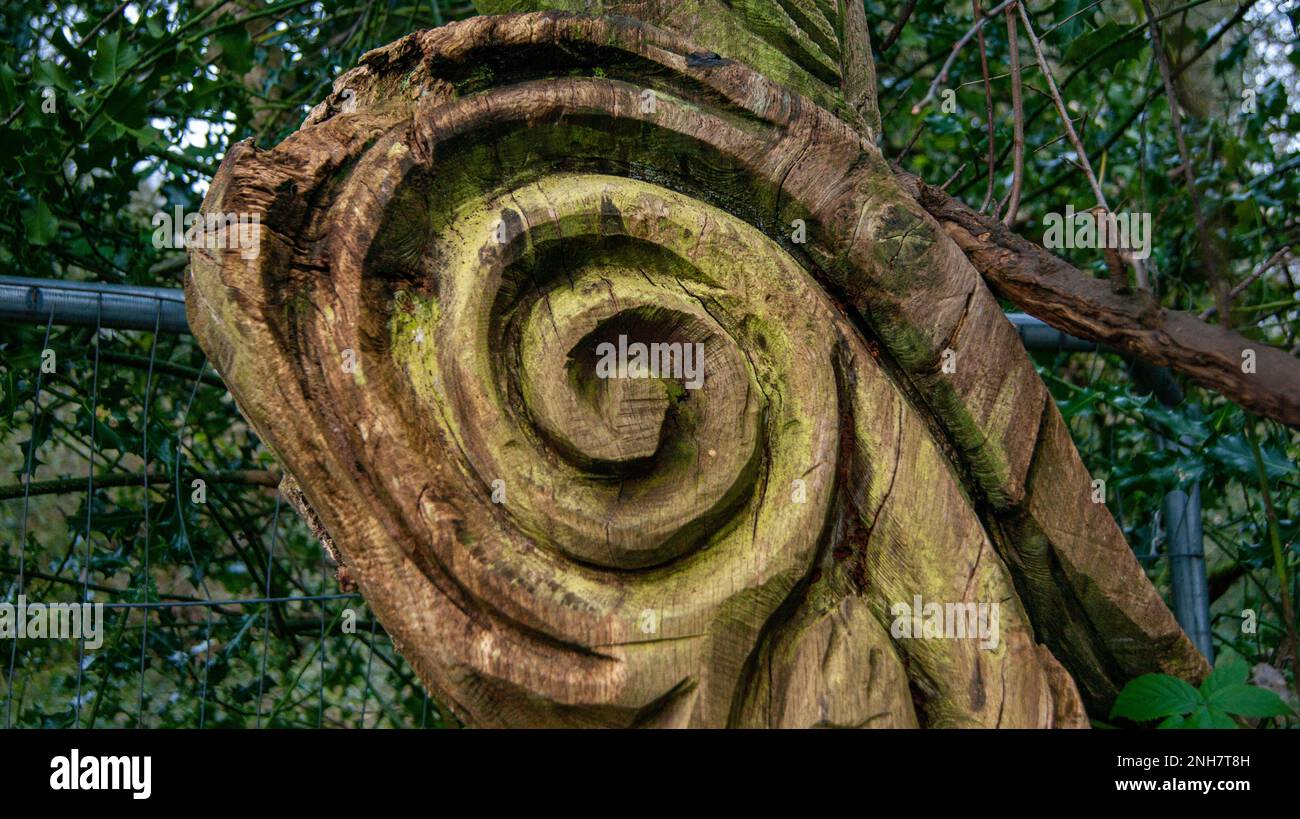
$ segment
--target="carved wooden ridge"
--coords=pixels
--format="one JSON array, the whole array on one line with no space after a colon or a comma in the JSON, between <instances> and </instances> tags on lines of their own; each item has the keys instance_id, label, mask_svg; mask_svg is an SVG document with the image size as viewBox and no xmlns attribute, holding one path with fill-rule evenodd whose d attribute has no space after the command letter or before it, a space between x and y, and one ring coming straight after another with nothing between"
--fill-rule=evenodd
<instances>
[{"instance_id":1,"label":"carved wooden ridge","mask_svg":"<svg viewBox=\"0 0 1300 819\"><path fill-rule=\"evenodd\" d=\"M1155 670L1195 679L1207 670L1139 566L1081 462L1062 419L1012 327L966 257L896 180L856 113L834 113L743 65L634 19L540 13L472 19L410 36L365 56L293 136L271 150L236 145L210 186L205 212L257 214L263 226L256 254L196 248L186 288L190 323L248 419L280 459L395 643L437 698L471 725L844 726L1077 726L1104 712L1125 680ZM693 390L680 378L600 378L598 348L626 343L702 345L703 383ZM997 604L993 640L899 635L898 605Z\"/></svg>"}]
</instances>

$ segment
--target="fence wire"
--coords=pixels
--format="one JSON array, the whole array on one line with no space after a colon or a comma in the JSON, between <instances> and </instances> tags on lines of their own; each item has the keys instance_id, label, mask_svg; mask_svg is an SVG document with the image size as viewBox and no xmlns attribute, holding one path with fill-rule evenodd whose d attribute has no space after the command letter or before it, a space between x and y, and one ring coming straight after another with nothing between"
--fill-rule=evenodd
<instances>
[{"instance_id":1,"label":"fence wire","mask_svg":"<svg viewBox=\"0 0 1300 819\"><path fill-rule=\"evenodd\" d=\"M98 647L80 639L0 638L5 727L436 727L449 724L357 593L341 589L328 556L280 496L275 460L241 420L233 401L177 318L178 293L151 287L106 292L99 286L3 278L0 288L24 288L21 304L10 298L0 310L0 468L13 482L0 480L0 587L10 611L55 603L102 604Z\"/></svg>"}]
</instances>

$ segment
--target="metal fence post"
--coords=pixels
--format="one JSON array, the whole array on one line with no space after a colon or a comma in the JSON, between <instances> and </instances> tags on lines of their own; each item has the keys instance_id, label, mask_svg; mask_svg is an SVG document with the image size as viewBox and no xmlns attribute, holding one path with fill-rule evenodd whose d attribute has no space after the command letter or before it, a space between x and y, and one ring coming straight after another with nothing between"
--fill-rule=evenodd
<instances>
[{"instance_id":1,"label":"metal fence post","mask_svg":"<svg viewBox=\"0 0 1300 819\"><path fill-rule=\"evenodd\" d=\"M1211 631L1206 567L1204 558L1202 521L1199 483L1194 483L1188 492L1177 489L1166 494L1162 506L1162 515L1167 533L1174 602L1175 617L1198 648L1212 664L1214 655Z\"/></svg>"},{"instance_id":2,"label":"metal fence post","mask_svg":"<svg viewBox=\"0 0 1300 819\"><path fill-rule=\"evenodd\" d=\"M1196 646L1211 664L1214 660L1207 572L1204 557L1200 483L1192 483L1186 490L1176 489L1167 493L1162 502L1161 519L1166 533L1176 620ZM1174 408L1182 403L1184 394L1169 369L1134 360L1131 370L1139 389L1152 392L1165 407ZM1162 436L1157 442L1163 449L1174 445Z\"/></svg>"}]
</instances>

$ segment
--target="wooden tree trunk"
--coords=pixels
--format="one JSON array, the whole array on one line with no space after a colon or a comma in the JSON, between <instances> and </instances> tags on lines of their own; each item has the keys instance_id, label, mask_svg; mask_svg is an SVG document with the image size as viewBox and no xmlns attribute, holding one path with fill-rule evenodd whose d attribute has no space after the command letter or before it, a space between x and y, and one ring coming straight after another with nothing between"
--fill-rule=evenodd
<instances>
[{"instance_id":1,"label":"wooden tree trunk","mask_svg":"<svg viewBox=\"0 0 1300 819\"><path fill-rule=\"evenodd\" d=\"M996 301L959 248L900 185L875 146L876 106L861 3L743 2L603 4L703 37L702 43L630 18L544 13L478 18L410 36L365 56L290 139L270 150L235 145L213 181L203 209L210 214L258 214L263 227L256 249L193 250L187 302L191 323L244 413L281 460L374 611L432 692L471 725L822 726L1078 726L1105 709L1128 678L1156 670L1196 679L1207 669L1142 572L1079 459L1063 421ZM693 390L685 378L602 378L600 343L703 344L703 385ZM991 640L902 633L919 595L920 603L997 612Z\"/></svg>"}]
</instances>

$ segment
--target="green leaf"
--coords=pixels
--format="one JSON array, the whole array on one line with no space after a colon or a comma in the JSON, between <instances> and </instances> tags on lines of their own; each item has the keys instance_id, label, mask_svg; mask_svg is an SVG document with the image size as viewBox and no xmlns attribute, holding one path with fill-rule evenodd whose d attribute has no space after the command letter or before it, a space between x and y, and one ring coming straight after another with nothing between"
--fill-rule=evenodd
<instances>
[{"instance_id":1,"label":"green leaf","mask_svg":"<svg viewBox=\"0 0 1300 819\"><path fill-rule=\"evenodd\" d=\"M1221 710L1207 705L1202 705L1197 708L1182 727L1193 728L1236 729L1240 727L1233 719Z\"/></svg>"},{"instance_id":2,"label":"green leaf","mask_svg":"<svg viewBox=\"0 0 1300 819\"><path fill-rule=\"evenodd\" d=\"M119 70L119 59L120 37L116 31L102 36L97 41L91 71L92 77L98 84L109 85L115 82L120 75Z\"/></svg>"},{"instance_id":3,"label":"green leaf","mask_svg":"<svg viewBox=\"0 0 1300 819\"><path fill-rule=\"evenodd\" d=\"M1180 678L1162 674L1147 674L1130 681L1120 693L1112 709L1111 717L1123 717L1136 722L1144 722L1164 717L1188 713L1203 702L1196 689Z\"/></svg>"},{"instance_id":4,"label":"green leaf","mask_svg":"<svg viewBox=\"0 0 1300 819\"><path fill-rule=\"evenodd\" d=\"M17 91L14 71L7 65L0 64L0 105L6 110L11 109L16 105L18 93Z\"/></svg>"},{"instance_id":5,"label":"green leaf","mask_svg":"<svg viewBox=\"0 0 1300 819\"><path fill-rule=\"evenodd\" d=\"M240 75L246 74L253 67L253 52L251 39L247 30L242 27L236 27L225 30L215 38L221 49L221 61L233 72Z\"/></svg>"},{"instance_id":6,"label":"green leaf","mask_svg":"<svg viewBox=\"0 0 1300 819\"><path fill-rule=\"evenodd\" d=\"M1091 64L1097 68L1109 68L1123 59L1136 57L1141 51L1143 41L1139 38L1134 38L1123 43L1117 44L1121 37L1127 33L1128 28L1113 21L1108 21L1099 28L1074 39L1063 58L1065 62L1075 64L1080 63L1094 54L1098 55Z\"/></svg>"},{"instance_id":7,"label":"green leaf","mask_svg":"<svg viewBox=\"0 0 1300 819\"><path fill-rule=\"evenodd\" d=\"M1253 484L1257 481L1253 449L1243 435L1226 435L1215 442L1206 452L1210 458L1239 477L1249 480ZM1265 465L1266 472L1270 480L1276 480L1284 477L1295 469L1295 465L1283 455L1262 446L1261 452Z\"/></svg>"},{"instance_id":8,"label":"green leaf","mask_svg":"<svg viewBox=\"0 0 1300 819\"><path fill-rule=\"evenodd\" d=\"M1228 713L1251 718L1259 718L1288 715L1293 712L1276 693L1260 687L1243 684L1232 684L1221 688L1208 697L1208 701L1211 705Z\"/></svg>"},{"instance_id":9,"label":"green leaf","mask_svg":"<svg viewBox=\"0 0 1300 819\"><path fill-rule=\"evenodd\" d=\"M33 68L33 79L36 85L43 87L54 87L64 90L72 90L73 85L66 71L59 65L51 61L39 61Z\"/></svg>"},{"instance_id":10,"label":"green leaf","mask_svg":"<svg viewBox=\"0 0 1300 819\"><path fill-rule=\"evenodd\" d=\"M144 95L133 85L128 84L117 89L105 102L104 114L115 123L120 124L126 131L134 131L143 127L146 123L148 114L147 101Z\"/></svg>"},{"instance_id":11,"label":"green leaf","mask_svg":"<svg viewBox=\"0 0 1300 819\"><path fill-rule=\"evenodd\" d=\"M47 245L57 234L58 226L58 221L43 201L38 200L33 208L24 212L23 220L29 242L34 245L41 246Z\"/></svg>"},{"instance_id":12,"label":"green leaf","mask_svg":"<svg viewBox=\"0 0 1300 819\"><path fill-rule=\"evenodd\" d=\"M1234 685L1242 685L1246 683L1249 675L1249 670L1245 662L1235 655L1221 654L1213 670L1202 683L1200 687L1200 694L1209 702L1213 693L1226 687Z\"/></svg>"}]
</instances>

